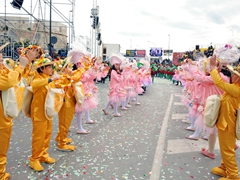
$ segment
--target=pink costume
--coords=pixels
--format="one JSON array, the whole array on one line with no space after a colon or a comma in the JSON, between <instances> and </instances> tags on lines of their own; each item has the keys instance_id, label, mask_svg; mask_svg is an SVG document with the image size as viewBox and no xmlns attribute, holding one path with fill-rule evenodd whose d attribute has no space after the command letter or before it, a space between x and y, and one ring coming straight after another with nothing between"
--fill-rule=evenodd
<instances>
[{"instance_id":1,"label":"pink costume","mask_svg":"<svg viewBox=\"0 0 240 180\"><path fill-rule=\"evenodd\" d=\"M210 128L206 127L203 121L203 112L207 97L211 95L217 94L222 95L223 93L224 92L220 89L214 84L212 79L211 76L207 76L202 74L203 73L195 72L195 79L199 82L200 82L203 87L201 92L199 93L202 93L202 100L200 103L202 104L203 108L199 109L200 114L199 115L195 123L195 125L196 127L201 129L209 134L215 134L217 133L217 129L216 127ZM220 75L224 81L229 82L229 78L221 73L220 74Z\"/></svg>"},{"instance_id":2,"label":"pink costume","mask_svg":"<svg viewBox=\"0 0 240 180\"><path fill-rule=\"evenodd\" d=\"M82 84L83 82L84 92L84 101L82 105L80 106L77 104L76 103L75 110L76 113L81 112L92 109L96 108L98 104L98 101L96 95L97 91L97 87L95 85L93 80L96 78L96 72L92 69L91 68L85 72L84 73L81 79Z\"/></svg>"},{"instance_id":3,"label":"pink costume","mask_svg":"<svg viewBox=\"0 0 240 180\"><path fill-rule=\"evenodd\" d=\"M142 75L141 78L141 82L144 86L148 86L152 84L152 80L151 75L149 71L149 69L141 69L140 71Z\"/></svg>"},{"instance_id":4,"label":"pink costume","mask_svg":"<svg viewBox=\"0 0 240 180\"><path fill-rule=\"evenodd\" d=\"M193 78L189 71L189 63L188 65L187 63L182 65L183 71L181 75L181 80L184 85L183 91L183 95L181 97L181 101L185 106L189 107L190 102L191 102L193 90L193 82L192 80Z\"/></svg>"},{"instance_id":5,"label":"pink costume","mask_svg":"<svg viewBox=\"0 0 240 180\"><path fill-rule=\"evenodd\" d=\"M98 77L96 77L99 82L101 79L101 78L105 78L107 76L108 72L109 71L105 69L107 68L102 64L99 68L98 66L97 76Z\"/></svg>"},{"instance_id":6,"label":"pink costume","mask_svg":"<svg viewBox=\"0 0 240 180\"><path fill-rule=\"evenodd\" d=\"M110 102L114 102L116 103L124 101L126 98L126 92L124 88L123 89L122 85L124 78L122 74L118 74L115 70L112 70L111 73L111 77L110 81L108 97Z\"/></svg>"},{"instance_id":7,"label":"pink costume","mask_svg":"<svg viewBox=\"0 0 240 180\"><path fill-rule=\"evenodd\" d=\"M142 94L144 90L142 89L142 85L143 86L141 82L141 77L142 75L139 69L135 74L136 76L135 75L136 80L135 78L134 90L136 93L137 94Z\"/></svg>"},{"instance_id":8,"label":"pink costume","mask_svg":"<svg viewBox=\"0 0 240 180\"><path fill-rule=\"evenodd\" d=\"M126 91L127 95L126 93L127 98L131 97L135 97L137 95L135 91L134 90L134 86L136 78L136 76L134 72L130 69L127 70L126 67L123 71L124 81L124 87Z\"/></svg>"}]
</instances>

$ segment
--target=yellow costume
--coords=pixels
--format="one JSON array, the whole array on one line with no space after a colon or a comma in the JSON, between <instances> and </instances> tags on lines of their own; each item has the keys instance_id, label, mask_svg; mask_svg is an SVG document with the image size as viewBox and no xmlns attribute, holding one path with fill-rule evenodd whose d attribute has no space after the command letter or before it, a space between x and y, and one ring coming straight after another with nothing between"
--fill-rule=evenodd
<instances>
[{"instance_id":1,"label":"yellow costume","mask_svg":"<svg viewBox=\"0 0 240 180\"><path fill-rule=\"evenodd\" d=\"M2 101L0 100L0 146L1 144L0 153L0 178L1 180L5 180L9 178L10 176L10 174L6 173L6 169L7 153L9 146L11 136L12 128L13 123L11 118L7 118L4 116L4 112L3 108ZM0 99L1 99L1 91L4 90L8 89L16 85L17 85L20 80L23 69L19 66L12 71L10 71L7 69L6 68L0 69Z\"/></svg>"},{"instance_id":2,"label":"yellow costume","mask_svg":"<svg viewBox=\"0 0 240 180\"><path fill-rule=\"evenodd\" d=\"M57 135L55 139L58 143L58 149L64 151L71 151L75 150L75 146L70 145L66 145L71 142L71 139L68 139L67 137L70 126L71 125L75 110L76 100L74 94L76 92L74 92L72 87L66 87L64 88L65 92L65 96L63 105L59 113L58 112L59 126L59 130ZM85 70L84 68L78 68L73 74L71 79L73 80L73 84L75 82L79 82Z\"/></svg>"},{"instance_id":3,"label":"yellow costume","mask_svg":"<svg viewBox=\"0 0 240 180\"><path fill-rule=\"evenodd\" d=\"M54 84L53 83L49 83L49 78L51 77L43 73L39 74L37 74L31 84L31 85L33 89L33 98L31 106L31 116L33 128L32 133L32 155L30 159L30 167L37 171L39 171L43 170L43 168L39 162L43 162L51 164L55 162L55 160L54 159L49 157L49 155L47 151L50 145L50 141L52 133L52 120L48 120L45 116L45 107L44 109L45 99L47 94L47 90L46 86L52 86L53 88Z\"/></svg>"},{"instance_id":4,"label":"yellow costume","mask_svg":"<svg viewBox=\"0 0 240 180\"><path fill-rule=\"evenodd\" d=\"M229 177L226 179L238 179L238 167L236 161L236 156L234 148L235 148L236 142L236 116L237 110L240 105L240 85L238 84L230 84L223 81L218 72L215 68L210 74L216 86L225 91L223 95L222 95L220 112L217 124L220 149L221 154L222 158L222 162L220 167L213 168L212 171L213 173ZM221 178L224 179L226 178Z\"/></svg>"}]
</instances>

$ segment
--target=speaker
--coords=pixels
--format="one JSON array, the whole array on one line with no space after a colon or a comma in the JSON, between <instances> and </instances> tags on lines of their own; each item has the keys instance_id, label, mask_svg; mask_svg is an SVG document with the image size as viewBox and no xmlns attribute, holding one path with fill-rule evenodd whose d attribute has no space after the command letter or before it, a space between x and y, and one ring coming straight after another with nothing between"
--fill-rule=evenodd
<instances>
[{"instance_id":1,"label":"speaker","mask_svg":"<svg viewBox=\"0 0 240 180\"><path fill-rule=\"evenodd\" d=\"M199 45L196 45L195 49L198 50L199 50Z\"/></svg>"},{"instance_id":2,"label":"speaker","mask_svg":"<svg viewBox=\"0 0 240 180\"><path fill-rule=\"evenodd\" d=\"M23 2L23 0L14 0L10 3L12 6L12 7L20 10L22 6Z\"/></svg>"},{"instance_id":3,"label":"speaker","mask_svg":"<svg viewBox=\"0 0 240 180\"><path fill-rule=\"evenodd\" d=\"M97 38L98 42L101 38L101 33L98 33Z\"/></svg>"}]
</instances>

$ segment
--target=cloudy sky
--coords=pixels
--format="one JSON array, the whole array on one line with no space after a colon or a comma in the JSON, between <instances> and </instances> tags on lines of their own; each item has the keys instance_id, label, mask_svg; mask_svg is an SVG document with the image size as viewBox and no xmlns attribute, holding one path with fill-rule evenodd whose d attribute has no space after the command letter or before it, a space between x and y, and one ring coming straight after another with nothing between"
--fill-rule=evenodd
<instances>
[{"instance_id":1,"label":"cloudy sky","mask_svg":"<svg viewBox=\"0 0 240 180\"><path fill-rule=\"evenodd\" d=\"M223 1L219 0L169 0L167 1L157 0L96 0L99 7L99 20L101 24L102 43L112 43L121 45L121 52L125 52L126 49L144 49L149 50L150 47L161 47L165 49L169 47L175 52L180 52L193 49L197 43L201 46L207 46L211 43L216 44L221 44L226 43L230 40L234 39L238 42L240 38L240 0L234 0ZM93 0L76 0L75 13L75 35L90 36L92 19L90 18L91 10L93 7ZM70 5L53 4L67 17L69 17ZM31 0L24 0L23 7L29 9ZM10 7L10 1L7 0L7 11L20 12ZM1 12L4 11L4 0L0 0ZM59 16L53 13L53 20L58 20ZM61 0L62 3L68 3L70 0ZM34 6L37 0L32 0ZM53 3L61 1L52 0ZM35 13L39 12L35 9Z\"/></svg>"}]
</instances>

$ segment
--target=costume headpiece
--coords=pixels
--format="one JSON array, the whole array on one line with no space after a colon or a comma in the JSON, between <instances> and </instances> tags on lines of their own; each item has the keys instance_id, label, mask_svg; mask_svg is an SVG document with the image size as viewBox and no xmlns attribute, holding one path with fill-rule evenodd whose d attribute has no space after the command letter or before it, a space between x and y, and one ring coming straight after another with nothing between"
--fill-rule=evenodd
<instances>
[{"instance_id":1,"label":"costume headpiece","mask_svg":"<svg viewBox=\"0 0 240 180\"><path fill-rule=\"evenodd\" d=\"M124 57L120 55L114 54L112 55L111 55L109 59L110 59L110 64L112 65L117 64L115 63L121 64Z\"/></svg>"}]
</instances>

